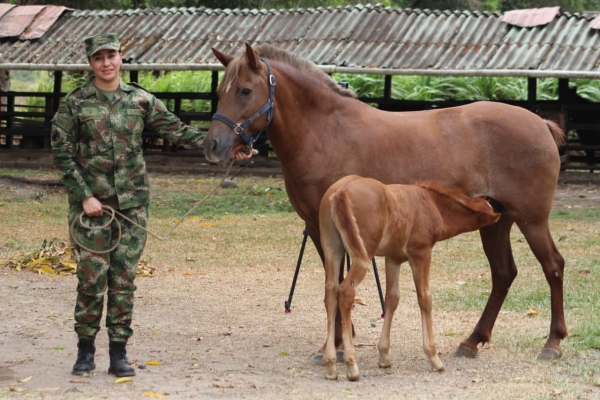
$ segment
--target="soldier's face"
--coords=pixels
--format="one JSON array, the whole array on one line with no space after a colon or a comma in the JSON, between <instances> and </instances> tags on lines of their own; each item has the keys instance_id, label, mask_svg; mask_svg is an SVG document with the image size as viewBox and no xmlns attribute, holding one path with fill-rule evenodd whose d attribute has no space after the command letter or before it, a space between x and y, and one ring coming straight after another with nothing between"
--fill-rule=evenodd
<instances>
[{"instance_id":1,"label":"soldier's face","mask_svg":"<svg viewBox=\"0 0 600 400\"><path fill-rule=\"evenodd\" d=\"M103 49L93 54L90 58L89 62L96 78L105 83L111 83L119 80L119 73L122 62L122 55L119 51L107 49Z\"/></svg>"}]
</instances>

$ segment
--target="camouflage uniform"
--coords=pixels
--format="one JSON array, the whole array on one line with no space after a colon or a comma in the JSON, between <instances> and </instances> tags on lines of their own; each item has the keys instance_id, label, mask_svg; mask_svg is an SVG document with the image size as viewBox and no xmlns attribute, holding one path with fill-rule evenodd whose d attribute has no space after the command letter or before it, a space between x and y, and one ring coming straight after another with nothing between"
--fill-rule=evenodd
<instances>
[{"instance_id":1,"label":"camouflage uniform","mask_svg":"<svg viewBox=\"0 0 600 400\"><path fill-rule=\"evenodd\" d=\"M145 128L172 142L191 148L198 148L202 146L203 135L198 129L185 125L174 115L167 110L163 103L138 85L121 82L111 102L93 86L93 77L81 87L68 94L64 99L53 119L51 138L55 166L60 172L62 181L68 190L69 223L83 211L82 200L92 196L118 210L145 227L148 219L148 205L150 201L149 183L142 151L142 132ZM102 313L104 293L108 287L108 298L106 324L110 340L125 343L132 333L131 326L135 272L146 241L146 233L119 217L123 229L121 245L107 254L95 254L78 248L78 293L75 314L75 330L80 338L93 340L98 332ZM74 233L84 247L103 249L109 248L114 244L115 226L99 231L77 229ZM101 226L108 215L101 217L84 217L84 222L94 226Z\"/></svg>"}]
</instances>

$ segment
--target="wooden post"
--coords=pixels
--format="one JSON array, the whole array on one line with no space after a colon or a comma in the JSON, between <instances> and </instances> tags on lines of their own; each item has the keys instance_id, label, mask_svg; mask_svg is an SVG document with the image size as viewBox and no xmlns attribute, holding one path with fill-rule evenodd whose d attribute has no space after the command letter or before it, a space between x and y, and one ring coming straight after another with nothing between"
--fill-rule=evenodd
<instances>
[{"instance_id":1,"label":"wooden post","mask_svg":"<svg viewBox=\"0 0 600 400\"><path fill-rule=\"evenodd\" d=\"M135 70L131 70L129 73L130 77L130 82L138 83L139 79L139 71Z\"/></svg>"},{"instance_id":2,"label":"wooden post","mask_svg":"<svg viewBox=\"0 0 600 400\"><path fill-rule=\"evenodd\" d=\"M211 112L212 114L216 113L218 105L218 97L217 99L216 93L218 85L218 71L212 71L211 90L212 99L211 102Z\"/></svg>"},{"instance_id":3,"label":"wooden post","mask_svg":"<svg viewBox=\"0 0 600 400\"><path fill-rule=\"evenodd\" d=\"M528 80L528 95L527 102L529 105L533 105L536 103L537 99L537 78L533 77L529 77Z\"/></svg>"},{"instance_id":4,"label":"wooden post","mask_svg":"<svg viewBox=\"0 0 600 400\"><path fill-rule=\"evenodd\" d=\"M392 76L390 75L385 75L384 88L384 98L387 99L391 99L392 95Z\"/></svg>"}]
</instances>

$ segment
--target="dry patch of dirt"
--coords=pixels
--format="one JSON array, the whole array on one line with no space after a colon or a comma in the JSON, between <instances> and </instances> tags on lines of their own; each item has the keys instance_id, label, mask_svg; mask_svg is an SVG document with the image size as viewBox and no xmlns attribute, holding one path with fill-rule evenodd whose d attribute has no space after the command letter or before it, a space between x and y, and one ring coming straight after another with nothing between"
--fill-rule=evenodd
<instances>
[{"instance_id":1,"label":"dry patch of dirt","mask_svg":"<svg viewBox=\"0 0 600 400\"><path fill-rule=\"evenodd\" d=\"M130 359L137 365L137 375L132 382L115 383L115 377L108 374L108 345L104 326L97 339L97 370L89 378L69 375L76 356L76 338L72 328L76 277L54 277L0 269L0 369L0 398L125 399L163 396L170 399L222 398L273 399L343 399L350 398L455 399L559 398L600 399L600 383L582 383L576 369L570 367L569 356L555 362L536 362L537 351L520 351L519 346L498 348L492 344L485 347L474 360L452 356L460 341L469 334L479 317L479 313L433 311L436 342L447 371L433 373L421 349L421 324L408 268L404 268L401 291L403 295L392 331L392 369L378 369L376 344L381 330L381 310L371 273L359 288L359 296L367 306L358 305L353 315L356 328L361 381L350 383L344 377L345 367L340 363L340 381L324 380L322 367L311 364L312 357L324 341L325 325L322 286L324 275L312 246L308 245L293 301L291 314L284 313L303 228L297 217L279 221L279 228L298 239L291 248L280 248L276 237L270 241L256 240L260 233L273 228L258 217L246 216L229 222L232 233L241 228L248 218L255 218L255 226L235 237L230 232L227 250L220 247L218 233L183 233L174 237L174 243L195 242L190 248L182 248L178 257L162 266L155 278L138 278L134 322L135 334L128 347ZM600 184L564 174L558 187L555 207L600 207ZM529 319L526 324L516 322L512 314L501 312L494 333L513 332L534 337L542 343L550 322L546 318ZM21 195L36 195L41 186L0 179L0 190L10 190ZM64 226L32 234L32 238L64 235ZM147 246L146 257L155 257L165 249L155 242ZM240 240L254 242L254 249L245 254L238 250ZM161 365L145 365L149 361L156 361Z\"/></svg>"}]
</instances>

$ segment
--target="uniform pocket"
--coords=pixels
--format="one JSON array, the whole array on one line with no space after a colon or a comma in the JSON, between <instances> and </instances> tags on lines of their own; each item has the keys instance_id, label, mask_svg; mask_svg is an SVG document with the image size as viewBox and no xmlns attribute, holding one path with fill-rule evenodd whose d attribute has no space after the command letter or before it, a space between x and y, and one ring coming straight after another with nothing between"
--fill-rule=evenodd
<instances>
[{"instance_id":1,"label":"uniform pocket","mask_svg":"<svg viewBox=\"0 0 600 400\"><path fill-rule=\"evenodd\" d=\"M111 137L108 131L108 117L100 114L88 114L80 116L80 121L82 132L80 146L81 152L84 157L93 156L107 152L111 147Z\"/></svg>"},{"instance_id":2,"label":"uniform pocket","mask_svg":"<svg viewBox=\"0 0 600 400\"><path fill-rule=\"evenodd\" d=\"M125 124L126 128L130 135L130 142L129 151L135 153L141 153L142 149L142 136L144 128L144 119L146 115L146 111L142 109L136 108L131 108L126 110L126 119Z\"/></svg>"}]
</instances>

